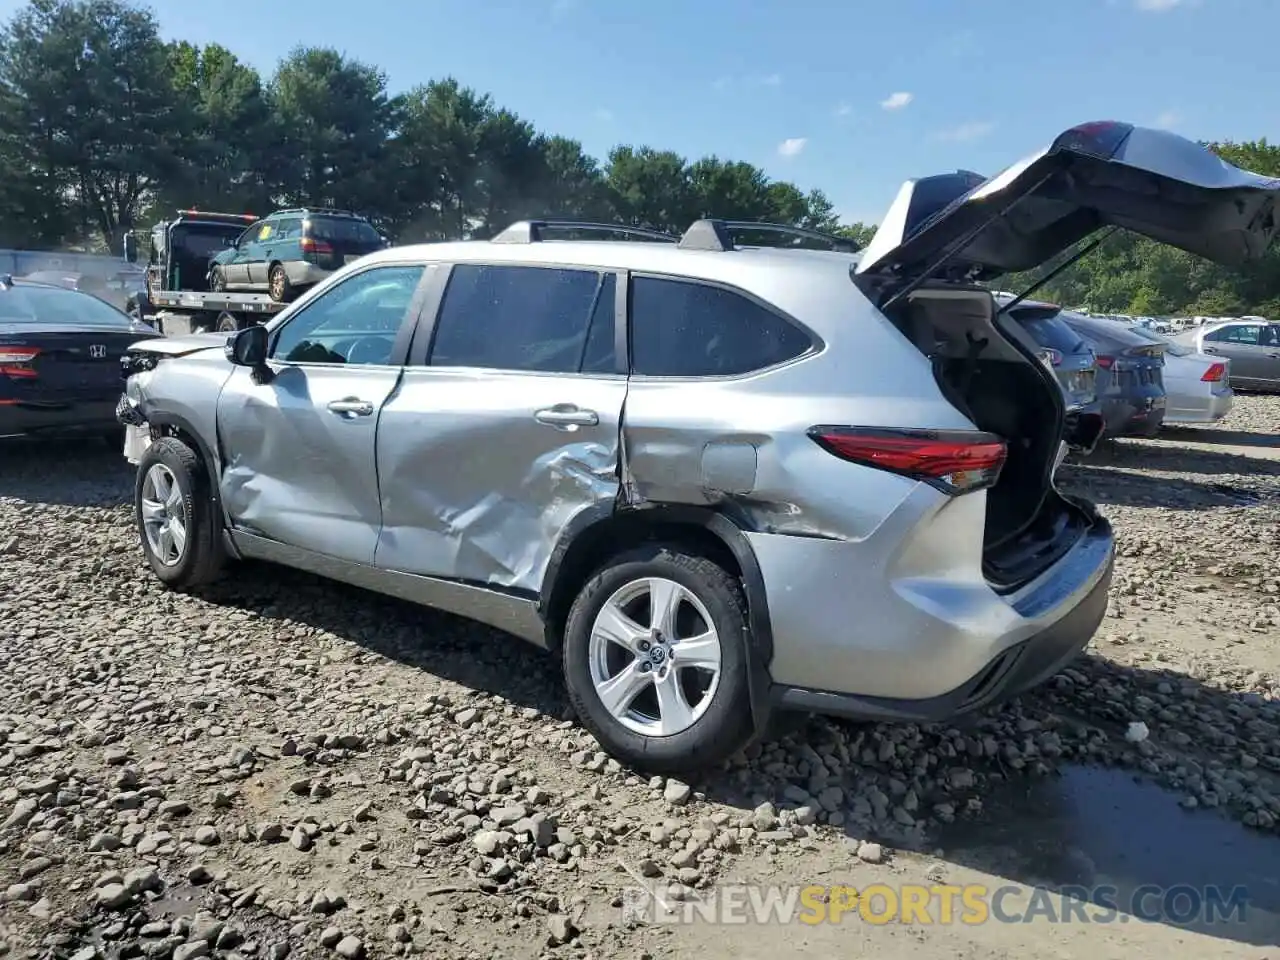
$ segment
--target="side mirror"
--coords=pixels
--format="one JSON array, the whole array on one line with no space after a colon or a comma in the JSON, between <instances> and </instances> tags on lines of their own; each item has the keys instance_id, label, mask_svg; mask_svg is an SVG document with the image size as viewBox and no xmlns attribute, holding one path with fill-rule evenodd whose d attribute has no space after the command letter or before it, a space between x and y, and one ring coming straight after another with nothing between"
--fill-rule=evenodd
<instances>
[{"instance_id":1,"label":"side mirror","mask_svg":"<svg viewBox=\"0 0 1280 960\"><path fill-rule=\"evenodd\" d=\"M255 324L237 332L228 338L225 348L225 355L230 362L239 366L245 366L261 370L265 367L268 348L268 332L265 327Z\"/></svg>"},{"instance_id":2,"label":"side mirror","mask_svg":"<svg viewBox=\"0 0 1280 960\"><path fill-rule=\"evenodd\" d=\"M137 241L131 231L123 236L123 255L126 262L132 263L136 263L138 259Z\"/></svg>"}]
</instances>

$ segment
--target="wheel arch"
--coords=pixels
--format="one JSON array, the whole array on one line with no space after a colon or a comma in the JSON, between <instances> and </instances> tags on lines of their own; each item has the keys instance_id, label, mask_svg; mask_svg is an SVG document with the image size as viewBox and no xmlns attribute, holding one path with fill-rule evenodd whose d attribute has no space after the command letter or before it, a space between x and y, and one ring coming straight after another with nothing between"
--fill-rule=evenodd
<instances>
[{"instance_id":1,"label":"wheel arch","mask_svg":"<svg viewBox=\"0 0 1280 960\"><path fill-rule=\"evenodd\" d=\"M552 551L539 594L539 612L543 620L548 649L559 650L570 607L586 581L609 557L646 542L671 542L685 544L724 566L744 587L750 631L747 653L753 721L759 731L768 723L770 679L768 669L772 659L774 641L763 574L742 528L732 519L713 509L689 505L664 505L634 509L619 509L611 502L582 510L565 527Z\"/></svg>"}]
</instances>

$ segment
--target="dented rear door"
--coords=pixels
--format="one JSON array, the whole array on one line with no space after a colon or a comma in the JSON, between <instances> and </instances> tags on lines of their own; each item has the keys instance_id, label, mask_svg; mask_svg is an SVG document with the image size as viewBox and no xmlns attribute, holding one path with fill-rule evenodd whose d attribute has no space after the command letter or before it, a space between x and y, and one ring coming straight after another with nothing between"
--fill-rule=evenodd
<instances>
[{"instance_id":1,"label":"dented rear door","mask_svg":"<svg viewBox=\"0 0 1280 960\"><path fill-rule=\"evenodd\" d=\"M452 266L437 311L426 308L402 383L382 414L377 452L384 518L375 561L381 568L527 592L538 591L557 539L575 515L599 505L611 507L618 494L619 432L627 385L618 318L622 306L616 274L587 267L463 263Z\"/></svg>"}]
</instances>

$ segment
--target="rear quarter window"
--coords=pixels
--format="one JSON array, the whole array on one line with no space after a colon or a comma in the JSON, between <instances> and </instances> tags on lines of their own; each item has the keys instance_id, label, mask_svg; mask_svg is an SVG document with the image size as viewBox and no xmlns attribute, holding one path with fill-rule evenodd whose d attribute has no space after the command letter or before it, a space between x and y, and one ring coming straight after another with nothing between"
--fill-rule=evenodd
<instances>
[{"instance_id":1,"label":"rear quarter window","mask_svg":"<svg viewBox=\"0 0 1280 960\"><path fill-rule=\"evenodd\" d=\"M662 377L707 377L744 375L800 357L814 345L810 335L789 320L742 294L725 288L683 280L638 276L631 280L630 303L630 329L633 372L638 375Z\"/></svg>"},{"instance_id":2,"label":"rear quarter window","mask_svg":"<svg viewBox=\"0 0 1280 960\"><path fill-rule=\"evenodd\" d=\"M351 218L336 218L314 217L309 220L309 234L312 238L333 241L341 241L371 244L381 242L381 234L367 221Z\"/></svg>"},{"instance_id":3,"label":"rear quarter window","mask_svg":"<svg viewBox=\"0 0 1280 960\"><path fill-rule=\"evenodd\" d=\"M1024 319L1015 315L1015 317L1035 341L1042 346L1054 349L1066 354L1076 354L1085 352L1087 348L1083 338L1055 315L1045 316L1032 316Z\"/></svg>"}]
</instances>

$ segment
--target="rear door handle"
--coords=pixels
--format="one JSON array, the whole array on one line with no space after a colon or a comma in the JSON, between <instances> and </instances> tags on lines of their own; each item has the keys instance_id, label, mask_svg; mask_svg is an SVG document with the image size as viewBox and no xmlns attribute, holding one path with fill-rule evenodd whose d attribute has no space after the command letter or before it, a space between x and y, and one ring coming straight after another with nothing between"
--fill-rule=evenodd
<instances>
[{"instance_id":1,"label":"rear door handle","mask_svg":"<svg viewBox=\"0 0 1280 960\"><path fill-rule=\"evenodd\" d=\"M348 418L355 416L370 416L374 411L374 403L353 397L349 397L339 400L332 401L327 404L327 409L332 412Z\"/></svg>"},{"instance_id":2,"label":"rear door handle","mask_svg":"<svg viewBox=\"0 0 1280 960\"><path fill-rule=\"evenodd\" d=\"M533 418L540 423L562 428L569 428L579 426L593 426L599 424L599 417L596 411L583 409L571 404L558 404L552 407L536 411Z\"/></svg>"}]
</instances>

